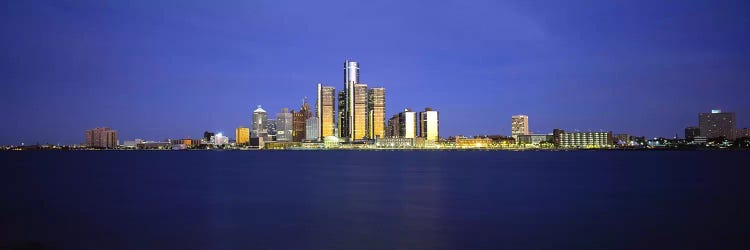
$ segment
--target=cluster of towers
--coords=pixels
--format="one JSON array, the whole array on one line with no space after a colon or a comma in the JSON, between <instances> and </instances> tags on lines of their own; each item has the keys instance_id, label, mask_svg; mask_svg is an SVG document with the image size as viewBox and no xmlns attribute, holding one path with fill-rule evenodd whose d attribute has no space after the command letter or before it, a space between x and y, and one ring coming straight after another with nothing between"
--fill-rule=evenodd
<instances>
[{"instance_id":1,"label":"cluster of towers","mask_svg":"<svg viewBox=\"0 0 750 250\"><path fill-rule=\"evenodd\" d=\"M315 113L311 112L309 105L305 100L299 112L284 110L278 115L276 121L270 124L267 114L260 106L253 113L252 138L262 138L275 131L277 141L319 141L331 135L347 141L353 141L374 140L378 138L399 137L413 138L420 135L428 136L436 141L438 137L437 126L437 111L430 109L420 113L419 122L415 114L411 123L403 121L399 129L400 133L393 133L390 127L386 128L386 93L384 87L371 87L360 81L359 62L346 60L344 64L344 87L336 93L336 88L318 83L315 107ZM421 131L417 129L419 124L423 124ZM285 125L290 123L295 125L290 127ZM410 110L395 115L402 115ZM278 127L284 124L284 128ZM287 112L291 118L287 117ZM289 138L288 134L293 134Z\"/></svg>"}]
</instances>

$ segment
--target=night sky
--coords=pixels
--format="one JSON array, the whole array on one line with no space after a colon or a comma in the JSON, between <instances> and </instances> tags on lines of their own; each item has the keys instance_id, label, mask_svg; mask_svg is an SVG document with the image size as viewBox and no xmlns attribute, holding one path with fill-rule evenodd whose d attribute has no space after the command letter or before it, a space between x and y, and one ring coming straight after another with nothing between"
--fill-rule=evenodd
<instances>
[{"instance_id":1,"label":"night sky","mask_svg":"<svg viewBox=\"0 0 750 250\"><path fill-rule=\"evenodd\" d=\"M360 62L361 81L370 85L386 87L387 117L408 107L419 111L428 106L440 111L440 135L510 134L510 116L517 114L528 114L532 133L549 133L554 128L585 131L607 130L651 137L681 135L684 127L697 124L698 113L715 108L736 112L738 127L750 127L750 3L746 1L527 1L228 1L101 1L26 0L4 2L0 8L1 41L0 144L83 143L85 129L106 125L119 131L119 140L200 137L205 130L224 132L234 138L234 127L251 125L251 112L259 103L273 117L283 106L298 110L304 96L314 103L316 82L343 88L343 63L347 58Z\"/></svg>"}]
</instances>

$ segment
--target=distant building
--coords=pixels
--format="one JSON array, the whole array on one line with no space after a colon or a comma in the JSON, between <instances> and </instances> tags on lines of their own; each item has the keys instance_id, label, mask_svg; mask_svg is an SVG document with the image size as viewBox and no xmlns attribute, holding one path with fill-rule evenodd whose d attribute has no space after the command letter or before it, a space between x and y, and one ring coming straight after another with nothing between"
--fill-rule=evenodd
<instances>
[{"instance_id":1,"label":"distant building","mask_svg":"<svg viewBox=\"0 0 750 250\"><path fill-rule=\"evenodd\" d=\"M306 122L308 119L312 117L312 114L309 103L308 103L306 98L305 98L300 108L299 112L292 111L293 120L293 124L292 141L296 142L300 142L306 139L306 133L307 129Z\"/></svg>"},{"instance_id":2,"label":"distant building","mask_svg":"<svg viewBox=\"0 0 750 250\"><path fill-rule=\"evenodd\" d=\"M529 133L529 123L528 116L524 115L514 115L513 117L512 115L512 120L511 135L515 137L517 135L528 135Z\"/></svg>"},{"instance_id":3,"label":"distant building","mask_svg":"<svg viewBox=\"0 0 750 250\"><path fill-rule=\"evenodd\" d=\"M372 88L368 90L367 100L368 98L367 111L367 137L370 139L381 138L385 137L386 114L385 107L385 88Z\"/></svg>"},{"instance_id":4,"label":"distant building","mask_svg":"<svg viewBox=\"0 0 750 250\"><path fill-rule=\"evenodd\" d=\"M402 112L398 114L398 137L403 138L417 138L417 120L416 113L407 108Z\"/></svg>"},{"instance_id":5,"label":"distant building","mask_svg":"<svg viewBox=\"0 0 750 250\"><path fill-rule=\"evenodd\" d=\"M691 141L697 136L699 136L701 135L700 128L696 127L687 127L684 132L684 136L686 140Z\"/></svg>"},{"instance_id":6,"label":"distant building","mask_svg":"<svg viewBox=\"0 0 750 250\"><path fill-rule=\"evenodd\" d=\"M530 134L526 135L516 135L518 144L525 145L539 145L546 142L552 142L553 140L553 135L541 134Z\"/></svg>"},{"instance_id":7,"label":"distant building","mask_svg":"<svg viewBox=\"0 0 750 250\"><path fill-rule=\"evenodd\" d=\"M277 114L276 119L276 141L283 142L291 142L293 138L293 115L290 113L288 108L283 108L281 112Z\"/></svg>"},{"instance_id":8,"label":"distant building","mask_svg":"<svg viewBox=\"0 0 750 250\"><path fill-rule=\"evenodd\" d=\"M250 128L246 127L240 127L236 128L236 135L235 140L237 145L246 145L249 143L250 135Z\"/></svg>"},{"instance_id":9,"label":"distant building","mask_svg":"<svg viewBox=\"0 0 750 250\"><path fill-rule=\"evenodd\" d=\"M740 129L736 129L736 132L734 138L736 139L746 137L750 137L750 128L744 128Z\"/></svg>"},{"instance_id":10,"label":"distant building","mask_svg":"<svg viewBox=\"0 0 750 250\"><path fill-rule=\"evenodd\" d=\"M415 138L376 138L375 141L375 146L381 148L413 148L415 145Z\"/></svg>"},{"instance_id":11,"label":"distant building","mask_svg":"<svg viewBox=\"0 0 750 250\"><path fill-rule=\"evenodd\" d=\"M275 140L277 133L277 124L276 119L267 119L267 122L265 127L266 129L267 134L266 138L266 142L270 141Z\"/></svg>"},{"instance_id":12,"label":"distant building","mask_svg":"<svg viewBox=\"0 0 750 250\"><path fill-rule=\"evenodd\" d=\"M615 144L620 142L624 144L630 143L631 139L629 134L614 134L613 137L613 143L615 143Z\"/></svg>"},{"instance_id":13,"label":"distant building","mask_svg":"<svg viewBox=\"0 0 750 250\"><path fill-rule=\"evenodd\" d=\"M494 143L492 139L490 138L468 138L460 137L460 136L455 138L455 143L456 147L461 148L485 148L489 147Z\"/></svg>"},{"instance_id":14,"label":"distant building","mask_svg":"<svg viewBox=\"0 0 750 250\"><path fill-rule=\"evenodd\" d=\"M728 139L734 139L735 121L735 114L732 112L723 112L717 109L710 112L712 113L699 113L699 127L701 136L705 136L709 139L721 137Z\"/></svg>"},{"instance_id":15,"label":"distant building","mask_svg":"<svg viewBox=\"0 0 750 250\"><path fill-rule=\"evenodd\" d=\"M388 120L386 128L386 134L385 136L389 138L395 138L399 136L399 126L400 128L399 121L399 115L397 114L395 115L394 115Z\"/></svg>"},{"instance_id":16,"label":"distant building","mask_svg":"<svg viewBox=\"0 0 750 250\"><path fill-rule=\"evenodd\" d=\"M210 143L216 146L220 146L229 144L229 138L221 133L218 133L212 137Z\"/></svg>"},{"instance_id":17,"label":"distant building","mask_svg":"<svg viewBox=\"0 0 750 250\"><path fill-rule=\"evenodd\" d=\"M258 108L253 111L252 118L252 123L251 138L267 137L268 133L267 129L268 119L266 111L261 108L261 104L256 107Z\"/></svg>"},{"instance_id":18,"label":"distant building","mask_svg":"<svg viewBox=\"0 0 750 250\"><path fill-rule=\"evenodd\" d=\"M612 145L612 132L573 132L571 133L563 133L559 134L560 138L560 147L567 148L599 148L608 147Z\"/></svg>"},{"instance_id":19,"label":"distant building","mask_svg":"<svg viewBox=\"0 0 750 250\"><path fill-rule=\"evenodd\" d=\"M106 127L102 127L100 128L96 128L88 130L85 133L86 146L94 148L116 148L118 145L117 132L116 130L112 130Z\"/></svg>"},{"instance_id":20,"label":"distant building","mask_svg":"<svg viewBox=\"0 0 750 250\"><path fill-rule=\"evenodd\" d=\"M419 128L420 134L419 132L419 137L425 138L427 141L434 142L438 141L439 137L439 126L438 111L433 110L433 109L428 107L423 111L419 113L419 124L420 124Z\"/></svg>"},{"instance_id":21,"label":"distant building","mask_svg":"<svg viewBox=\"0 0 750 250\"><path fill-rule=\"evenodd\" d=\"M335 135L335 131L336 103L336 96L334 87L324 86L318 82L317 89L316 114L319 123L318 128L320 134L318 138L322 140L323 137Z\"/></svg>"},{"instance_id":22,"label":"distant building","mask_svg":"<svg viewBox=\"0 0 750 250\"><path fill-rule=\"evenodd\" d=\"M319 121L317 117L311 117L306 120L306 136L305 140L310 141L319 141L320 137L319 128Z\"/></svg>"}]
</instances>

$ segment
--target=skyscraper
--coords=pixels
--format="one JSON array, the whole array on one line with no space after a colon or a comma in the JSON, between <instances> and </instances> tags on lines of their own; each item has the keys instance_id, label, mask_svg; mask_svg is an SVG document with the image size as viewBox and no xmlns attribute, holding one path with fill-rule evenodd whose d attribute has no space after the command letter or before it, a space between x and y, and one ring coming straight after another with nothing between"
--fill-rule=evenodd
<instances>
[{"instance_id":1,"label":"skyscraper","mask_svg":"<svg viewBox=\"0 0 750 250\"><path fill-rule=\"evenodd\" d=\"M701 135L710 138L714 138L723 137L727 139L734 139L735 121L735 114L732 112L723 112L717 109L710 112L712 113L699 113L699 127Z\"/></svg>"},{"instance_id":2,"label":"skyscraper","mask_svg":"<svg viewBox=\"0 0 750 250\"><path fill-rule=\"evenodd\" d=\"M405 138L417 138L417 120L416 113L407 108L404 112L399 113L398 117L399 132L398 137Z\"/></svg>"},{"instance_id":3,"label":"skyscraper","mask_svg":"<svg viewBox=\"0 0 750 250\"><path fill-rule=\"evenodd\" d=\"M420 126L420 131L419 136L426 139L428 141L436 142L439 138L439 127L438 112L428 107L423 111L419 113Z\"/></svg>"},{"instance_id":4,"label":"skyscraper","mask_svg":"<svg viewBox=\"0 0 750 250\"><path fill-rule=\"evenodd\" d=\"M347 60L344 65L344 89L339 92L339 137L344 138L348 138L352 140L358 140L365 139L367 135L367 85L359 82L359 63Z\"/></svg>"},{"instance_id":5,"label":"skyscraper","mask_svg":"<svg viewBox=\"0 0 750 250\"><path fill-rule=\"evenodd\" d=\"M306 139L306 120L313 116L309 104L305 97L299 111L297 112L292 111L293 121L293 130L292 141L296 142L300 142Z\"/></svg>"},{"instance_id":6,"label":"skyscraper","mask_svg":"<svg viewBox=\"0 0 750 250\"><path fill-rule=\"evenodd\" d=\"M261 104L256 107L258 108L253 111L252 120L252 125L251 138L258 138L262 137L264 138L268 135L267 128L267 124L268 120L266 111L261 108Z\"/></svg>"},{"instance_id":7,"label":"skyscraper","mask_svg":"<svg viewBox=\"0 0 750 250\"><path fill-rule=\"evenodd\" d=\"M385 88L372 88L368 90L367 119L367 137L371 139L380 138L385 138Z\"/></svg>"},{"instance_id":8,"label":"skyscraper","mask_svg":"<svg viewBox=\"0 0 750 250\"><path fill-rule=\"evenodd\" d=\"M293 137L293 115L290 113L288 108L283 108L280 113L277 114L276 119L276 141L288 142L292 141Z\"/></svg>"},{"instance_id":9,"label":"skyscraper","mask_svg":"<svg viewBox=\"0 0 750 250\"><path fill-rule=\"evenodd\" d=\"M97 128L91 129L86 131L85 135L86 139L86 146L96 148L115 148L118 146L117 132L116 130L112 130L107 127Z\"/></svg>"},{"instance_id":10,"label":"skyscraper","mask_svg":"<svg viewBox=\"0 0 750 250\"><path fill-rule=\"evenodd\" d=\"M250 128L246 127L238 127L237 129L236 127L236 132L235 143L238 145L245 145L249 143L250 135Z\"/></svg>"},{"instance_id":11,"label":"skyscraper","mask_svg":"<svg viewBox=\"0 0 750 250\"><path fill-rule=\"evenodd\" d=\"M389 138L395 138L399 136L399 126L400 128L399 121L399 114L395 114L388 120L386 130L386 137Z\"/></svg>"},{"instance_id":12,"label":"skyscraper","mask_svg":"<svg viewBox=\"0 0 750 250\"><path fill-rule=\"evenodd\" d=\"M318 124L319 138L335 135L334 131L335 131L336 93L334 87L324 86L318 82L317 87L316 116Z\"/></svg>"},{"instance_id":13,"label":"skyscraper","mask_svg":"<svg viewBox=\"0 0 750 250\"><path fill-rule=\"evenodd\" d=\"M513 116L512 117L512 127L511 134L512 136L521 135L528 135L529 133L529 129L528 116L524 115L515 115Z\"/></svg>"}]
</instances>

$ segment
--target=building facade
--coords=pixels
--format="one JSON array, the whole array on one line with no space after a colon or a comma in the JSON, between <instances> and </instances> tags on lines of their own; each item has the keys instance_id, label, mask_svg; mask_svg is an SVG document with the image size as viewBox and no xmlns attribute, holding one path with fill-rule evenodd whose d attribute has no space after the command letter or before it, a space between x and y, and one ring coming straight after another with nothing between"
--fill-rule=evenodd
<instances>
[{"instance_id":1,"label":"building facade","mask_svg":"<svg viewBox=\"0 0 750 250\"><path fill-rule=\"evenodd\" d=\"M280 113L277 114L276 119L276 141L285 142L291 142L293 138L293 117L292 113L290 113L288 108L283 108Z\"/></svg>"},{"instance_id":2,"label":"building facade","mask_svg":"<svg viewBox=\"0 0 750 250\"><path fill-rule=\"evenodd\" d=\"M419 137L425 138L426 140L431 142L435 142L439 140L439 120L438 111L433 110L433 109L428 107L423 111L419 113Z\"/></svg>"},{"instance_id":3,"label":"building facade","mask_svg":"<svg viewBox=\"0 0 750 250\"><path fill-rule=\"evenodd\" d=\"M526 135L530 134L529 131L529 123L528 116L524 115L513 115L511 121L512 125L511 130L511 135L513 136L522 135Z\"/></svg>"},{"instance_id":4,"label":"building facade","mask_svg":"<svg viewBox=\"0 0 750 250\"><path fill-rule=\"evenodd\" d=\"M686 127L684 131L684 136L688 141L692 141L696 136L701 136L701 131L699 127Z\"/></svg>"},{"instance_id":5,"label":"building facade","mask_svg":"<svg viewBox=\"0 0 750 250\"><path fill-rule=\"evenodd\" d=\"M319 126L319 122L317 117L312 117L306 120L306 127L305 140L308 141L319 141L321 137L320 138Z\"/></svg>"},{"instance_id":6,"label":"building facade","mask_svg":"<svg viewBox=\"0 0 750 250\"><path fill-rule=\"evenodd\" d=\"M117 148L118 145L117 132L116 130L112 130L107 127L102 127L98 128L95 128L85 131L85 144L87 147L98 148Z\"/></svg>"},{"instance_id":7,"label":"building facade","mask_svg":"<svg viewBox=\"0 0 750 250\"><path fill-rule=\"evenodd\" d=\"M560 147L567 148L601 148L608 147L612 145L612 132L579 132L565 133L566 132L559 134Z\"/></svg>"},{"instance_id":8,"label":"building facade","mask_svg":"<svg viewBox=\"0 0 750 250\"><path fill-rule=\"evenodd\" d=\"M336 102L336 92L334 87L324 86L318 82L317 89L316 114L318 121L318 128L319 134L318 138L320 141L323 137L330 136L334 136L335 132Z\"/></svg>"},{"instance_id":9,"label":"building facade","mask_svg":"<svg viewBox=\"0 0 750 250\"><path fill-rule=\"evenodd\" d=\"M306 121L313 116L309 104L305 97L299 111L297 112L292 111L293 121L293 128L292 141L296 142L300 142L306 139Z\"/></svg>"},{"instance_id":10,"label":"building facade","mask_svg":"<svg viewBox=\"0 0 750 250\"><path fill-rule=\"evenodd\" d=\"M553 142L553 135L541 134L529 134L527 135L519 135L515 136L517 137L516 143L523 145L539 145L543 143L549 142Z\"/></svg>"},{"instance_id":11,"label":"building facade","mask_svg":"<svg viewBox=\"0 0 750 250\"><path fill-rule=\"evenodd\" d=\"M249 143L250 135L250 128L246 127L237 127L235 133L236 137L235 138L235 143L238 145L246 145Z\"/></svg>"},{"instance_id":12,"label":"building facade","mask_svg":"<svg viewBox=\"0 0 750 250\"><path fill-rule=\"evenodd\" d=\"M386 134L385 129L386 123L385 119L386 115L385 104L385 88L372 88L368 90L368 94L367 99L368 99L367 108L367 137L371 139L381 138L385 138Z\"/></svg>"},{"instance_id":13,"label":"building facade","mask_svg":"<svg viewBox=\"0 0 750 250\"><path fill-rule=\"evenodd\" d=\"M251 137L254 138L267 137L268 133L267 129L268 119L266 111L261 108L261 104L256 107L258 108L253 111L252 118L252 124Z\"/></svg>"},{"instance_id":14,"label":"building facade","mask_svg":"<svg viewBox=\"0 0 750 250\"><path fill-rule=\"evenodd\" d=\"M399 115L397 114L395 115L394 115L389 119L388 120L385 133L387 138L393 138L398 137L399 133Z\"/></svg>"},{"instance_id":15,"label":"building facade","mask_svg":"<svg viewBox=\"0 0 750 250\"><path fill-rule=\"evenodd\" d=\"M712 113L699 113L699 127L701 135L706 137L710 139L714 138L723 137L727 139L734 139L735 121L735 113L731 112L723 112L717 109L710 112Z\"/></svg>"},{"instance_id":16,"label":"building facade","mask_svg":"<svg viewBox=\"0 0 750 250\"><path fill-rule=\"evenodd\" d=\"M417 138L417 120L416 113L407 108L402 112L398 114L398 137L403 138Z\"/></svg>"}]
</instances>

